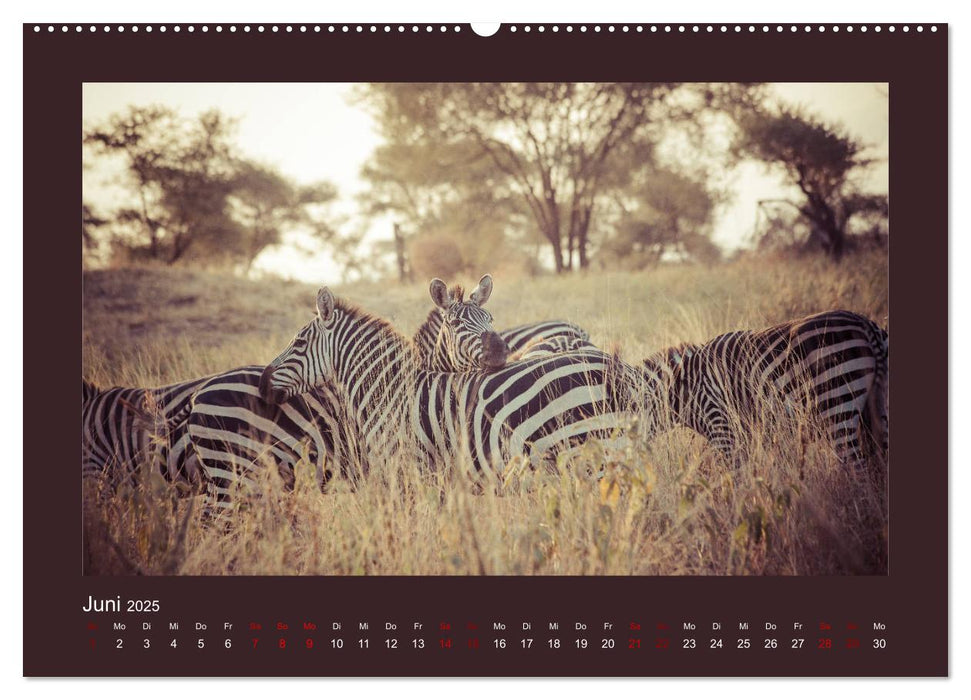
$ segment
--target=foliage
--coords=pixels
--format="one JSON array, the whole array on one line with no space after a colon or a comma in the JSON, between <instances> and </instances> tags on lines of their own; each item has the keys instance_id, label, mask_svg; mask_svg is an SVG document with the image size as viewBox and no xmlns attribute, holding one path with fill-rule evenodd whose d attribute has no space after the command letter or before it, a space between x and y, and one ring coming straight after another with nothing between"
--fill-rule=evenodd
<instances>
[{"instance_id":1,"label":"foliage","mask_svg":"<svg viewBox=\"0 0 971 700\"><path fill-rule=\"evenodd\" d=\"M862 193L853 180L853 175L869 166L873 162L865 156L863 145L839 128L825 123L799 109L784 106L776 110L752 109L741 115L739 135L735 145L736 154L757 159L784 172L788 180L797 186L802 198L797 200L780 199L761 203L762 213L770 220L776 215L771 206L776 205L795 210L804 221L805 245L819 249L835 259L841 258L846 249L852 218L886 218L887 200L885 196ZM764 245L778 247L778 234L792 234L792 230L784 226L767 226L757 234ZM872 221L868 231L873 233Z\"/></svg>"},{"instance_id":2,"label":"foliage","mask_svg":"<svg viewBox=\"0 0 971 700\"><path fill-rule=\"evenodd\" d=\"M469 267L468 262L464 259L461 242L456 236L445 233L423 234L413 239L409 244L410 256L415 262L415 269L419 279L427 279L435 277L447 279L454 279Z\"/></svg>"},{"instance_id":3,"label":"foliage","mask_svg":"<svg viewBox=\"0 0 971 700\"><path fill-rule=\"evenodd\" d=\"M285 232L297 228L330 243L336 237L321 208L336 198L336 189L327 182L300 188L271 167L242 158L235 142L235 122L213 109L194 118L184 118L172 109L163 106L131 107L86 130L83 141L94 157L120 157L125 165L124 187L130 192L132 204L118 208L113 214L86 224L83 233L87 240L95 238L92 228L105 233L113 253L129 260L150 260L171 264L182 261L241 264L248 268L266 247L280 243Z\"/></svg>"},{"instance_id":4,"label":"foliage","mask_svg":"<svg viewBox=\"0 0 971 700\"><path fill-rule=\"evenodd\" d=\"M394 251L400 281L413 281L413 272L436 265L431 261L422 261L415 257L416 246L424 246L417 238L449 239L464 248L482 240L495 241L514 235L514 229L523 225L524 214L518 200L495 174L487 162L462 145L389 143L378 148L361 173L371 187L361 194L359 200L364 216L372 218L388 215L393 219ZM461 256L464 261L455 272L487 261L465 249Z\"/></svg>"},{"instance_id":5,"label":"foliage","mask_svg":"<svg viewBox=\"0 0 971 700\"><path fill-rule=\"evenodd\" d=\"M308 186L298 186L267 165L238 160L229 202L234 219L242 224L243 232L239 253L249 267L265 247L281 243L284 231L298 229L308 232L316 241L324 243L334 242L337 234L326 218L319 215L320 208L337 198L337 190L331 183L323 182Z\"/></svg>"},{"instance_id":6,"label":"foliage","mask_svg":"<svg viewBox=\"0 0 971 700\"><path fill-rule=\"evenodd\" d=\"M644 166L652 163L657 142L672 124L683 125L716 102L712 87L661 83L493 83L489 84L382 84L369 86L361 97L371 108L389 145L378 150L364 174L381 192L375 196L385 210L394 209L418 228L430 220L429 212L442 210L443 203L459 204L458 211L467 212L479 208L501 229L528 215L532 229L547 243L556 272L589 267L592 252L591 237L597 212L612 198L637 195L629 191L644 184L636 177Z\"/></svg>"},{"instance_id":7,"label":"foliage","mask_svg":"<svg viewBox=\"0 0 971 700\"><path fill-rule=\"evenodd\" d=\"M617 233L606 241L602 247L599 258L603 266L636 269L657 265L665 256L682 260L691 259L712 263L720 258L720 252L710 239L712 215L716 200L704 183L666 168L656 167L640 179L638 189L633 192L633 206L623 211L617 226Z\"/></svg>"}]
</instances>

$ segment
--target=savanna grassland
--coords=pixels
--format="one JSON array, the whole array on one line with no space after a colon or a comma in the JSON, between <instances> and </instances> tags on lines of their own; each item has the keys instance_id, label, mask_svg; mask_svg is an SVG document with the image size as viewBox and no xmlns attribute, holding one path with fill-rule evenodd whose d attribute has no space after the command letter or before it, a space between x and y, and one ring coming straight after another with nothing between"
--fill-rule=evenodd
<instances>
[{"instance_id":1,"label":"savanna grassland","mask_svg":"<svg viewBox=\"0 0 971 700\"><path fill-rule=\"evenodd\" d=\"M686 429L674 429L607 461L593 443L558 475L535 472L505 490L475 488L460 474L427 474L411 463L386 464L354 488L337 482L326 494L317 489L312 465L298 465L295 491L286 493L274 469L260 469L263 495L244 505L231 531L201 524L199 499L179 497L174 488L145 469L138 486L108 491L85 486L85 564L87 573L352 575L371 574L598 574L627 575L746 574L792 575L886 573L887 526L882 465L874 464L869 474L849 473L808 423L755 438L743 463L733 468L701 438ZM850 256L839 265L820 259L749 259L717 266L670 266L638 273L599 272L563 277L511 278L497 274L490 306L497 328L548 318L567 318L588 329L594 342L633 363L670 344L703 340L732 329L761 327L820 311L843 307L888 324L888 284L885 254ZM83 374L98 385L156 386L272 359L312 316L316 287L272 279L252 281L215 273L147 268L86 271L83 292ZM337 293L412 334L432 307L425 283L334 286ZM606 475L600 481L584 476L590 466Z\"/></svg>"}]
</instances>

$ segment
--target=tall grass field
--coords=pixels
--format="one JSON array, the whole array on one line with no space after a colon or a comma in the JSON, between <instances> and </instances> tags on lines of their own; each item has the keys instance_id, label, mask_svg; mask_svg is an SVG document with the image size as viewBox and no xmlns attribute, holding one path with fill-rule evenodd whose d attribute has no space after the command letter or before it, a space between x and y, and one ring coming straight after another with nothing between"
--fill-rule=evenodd
<instances>
[{"instance_id":1,"label":"tall grass field","mask_svg":"<svg viewBox=\"0 0 971 700\"><path fill-rule=\"evenodd\" d=\"M610 455L591 442L557 473L529 472L505 489L481 488L460 471L432 473L406 462L384 464L359 484L333 483L325 494L316 485L313 465L297 465L295 489L287 491L273 468L257 469L262 493L241 504L232 528L205 526L200 497L187 497L145 467L137 484L110 488L84 483L84 567L87 574L218 575L787 575L882 574L888 573L886 493L893 469L881 463L862 473L842 467L828 443L808 421L755 437L744 461L733 465L697 434L679 427ZM494 272L495 289L488 305L498 329L542 319L568 319L588 329L593 342L632 363L675 343L702 341L729 330L759 328L837 307L858 312L888 327L888 279L886 254L851 255L838 264L820 259L746 259L715 266L664 266L639 273L595 272L559 277L508 277L486 269L457 281L471 288L481 273ZM273 359L313 315L316 286L273 279L247 280L222 273L180 269L145 268L86 271L83 280L83 375L98 386L157 386ZM410 336L432 308L426 283L330 285L338 295L390 321Z\"/></svg>"}]
</instances>

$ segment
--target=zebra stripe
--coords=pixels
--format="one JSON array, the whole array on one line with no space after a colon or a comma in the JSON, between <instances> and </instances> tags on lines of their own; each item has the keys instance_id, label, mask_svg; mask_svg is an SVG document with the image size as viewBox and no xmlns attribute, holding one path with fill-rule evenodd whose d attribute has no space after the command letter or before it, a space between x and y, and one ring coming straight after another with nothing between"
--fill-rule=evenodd
<instances>
[{"instance_id":1,"label":"zebra stripe","mask_svg":"<svg viewBox=\"0 0 971 700\"><path fill-rule=\"evenodd\" d=\"M565 353L599 349L588 340L572 336L558 335L551 337L537 337L509 356L508 360L510 362Z\"/></svg>"},{"instance_id":2,"label":"zebra stripe","mask_svg":"<svg viewBox=\"0 0 971 700\"><path fill-rule=\"evenodd\" d=\"M356 417L366 450L385 459L401 454L428 464L450 464L468 460L476 470L500 468L516 455L525 455L535 464L590 437L605 437L626 426L646 395L644 377L628 365L596 349L523 361L488 373L445 373L424 369L415 346L387 323L334 298L326 287L318 293L318 317L299 332L288 348L267 367L260 380L260 392L270 403L279 403L328 383Z\"/></svg>"},{"instance_id":3,"label":"zebra stripe","mask_svg":"<svg viewBox=\"0 0 971 700\"><path fill-rule=\"evenodd\" d=\"M499 332L509 347L511 352L515 352L534 342L560 337L582 341L589 341L589 333L578 325L562 320L552 320L523 324Z\"/></svg>"},{"instance_id":4,"label":"zebra stripe","mask_svg":"<svg viewBox=\"0 0 971 700\"><path fill-rule=\"evenodd\" d=\"M327 388L322 387L279 406L266 403L259 397L258 382L262 367L243 367L213 378L194 396L187 433L191 441L191 453L198 459L205 477L211 507L223 511L232 504L231 492L242 485L252 488L254 471L271 463L275 464L286 488L293 488L295 466L302 458L314 465L321 489L329 482L335 464L343 477L368 472L366 461L357 446L359 442L353 420ZM482 308L492 292L492 278L485 274L466 302L461 287L448 290L444 282L435 278L430 285L430 292L442 319L434 344L434 361L441 367L492 367L505 365L506 347L491 326L492 316ZM392 365L385 366L381 357L373 357L374 366L381 368L373 387L391 379ZM368 406L371 393L350 397L355 402Z\"/></svg>"},{"instance_id":5,"label":"zebra stripe","mask_svg":"<svg viewBox=\"0 0 971 700\"><path fill-rule=\"evenodd\" d=\"M701 345L682 345L662 351L644 361L646 375L667 387L666 398L673 419L703 435L728 456L733 455L740 440L760 425L765 412L777 409L790 414L805 408L828 429L829 437L842 463L859 466L864 460L861 429L865 426L884 455L888 448L888 416L886 402L888 375L888 334L873 321L849 311L830 311L756 331L737 331L721 335Z\"/></svg>"},{"instance_id":6,"label":"zebra stripe","mask_svg":"<svg viewBox=\"0 0 971 700\"><path fill-rule=\"evenodd\" d=\"M314 466L318 486L323 490L337 471L341 476L352 479L368 470L363 452L358 450L353 422L332 393L322 388L278 405L265 402L259 394L259 382L264 366L250 366L236 369L210 380L194 397L192 410L188 417L188 432L205 478L210 507L225 511L232 503L232 494L238 488L252 488L260 481L253 471L269 464L275 465L286 489L291 491L295 483L295 466L302 461Z\"/></svg>"},{"instance_id":7,"label":"zebra stripe","mask_svg":"<svg viewBox=\"0 0 971 700\"><path fill-rule=\"evenodd\" d=\"M184 453L188 443L183 425L191 407L191 399L194 392L213 377L205 377L152 389L118 387L102 390L82 379L82 477L105 477L109 484L117 485L125 481L136 484L139 465L148 464L170 482L198 486L199 476L192 461L186 459Z\"/></svg>"}]
</instances>

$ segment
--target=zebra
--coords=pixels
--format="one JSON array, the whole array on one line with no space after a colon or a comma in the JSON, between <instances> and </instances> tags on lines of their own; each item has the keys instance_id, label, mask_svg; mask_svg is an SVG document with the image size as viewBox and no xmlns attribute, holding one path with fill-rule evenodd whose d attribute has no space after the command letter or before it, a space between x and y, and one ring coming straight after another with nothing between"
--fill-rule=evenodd
<instances>
[{"instance_id":1,"label":"zebra","mask_svg":"<svg viewBox=\"0 0 971 700\"><path fill-rule=\"evenodd\" d=\"M737 456L738 441L757 426L765 411L780 407L787 412L803 406L824 423L837 454L842 463L858 467L863 463L862 425L864 421L877 447L885 456L889 447L887 399L889 349L887 332L870 319L852 312L839 310L820 313L760 330L729 332L701 344L683 344L660 352L643 361L647 376L666 387L666 400L673 420L700 433L730 459Z\"/></svg>"},{"instance_id":2,"label":"zebra","mask_svg":"<svg viewBox=\"0 0 971 700\"><path fill-rule=\"evenodd\" d=\"M241 485L252 488L252 473L259 463L275 462L286 488L291 489L294 483L294 466L302 457L316 467L318 485L325 489L337 466L342 477L355 481L370 472L355 421L327 384L317 386L280 404L268 403L261 398L258 387L262 367L244 367L209 382L194 398L188 432L203 469L212 501L223 511L232 504L231 491ZM487 370L505 365L506 346L491 326L492 316L483 308L493 289L492 276L484 274L466 302L461 286L449 288L441 279L431 280L429 292L443 321L438 328L429 359L444 370L482 368Z\"/></svg>"},{"instance_id":3,"label":"zebra","mask_svg":"<svg viewBox=\"0 0 971 700\"><path fill-rule=\"evenodd\" d=\"M592 437L607 438L629 425L631 417L642 410L643 398L652 394L644 389L645 377L634 368L596 349L521 361L489 372L448 373L424 368L416 345L384 321L338 299L325 286L317 294L317 317L298 332L288 347L266 367L260 379L260 393L269 402L279 404L328 383L356 417L367 452L383 460L400 454L434 466L467 461L478 474L490 468L498 471L514 457L523 456L536 466Z\"/></svg>"},{"instance_id":4,"label":"zebra","mask_svg":"<svg viewBox=\"0 0 971 700\"><path fill-rule=\"evenodd\" d=\"M136 484L139 466L147 463L168 481L184 487L190 492L199 487L201 482L196 462L184 454L188 444L188 436L184 429L184 423L191 409L191 399L195 392L213 377L209 376L156 388L115 387L103 390L82 378L82 478L104 478L111 487L124 483Z\"/></svg>"},{"instance_id":5,"label":"zebra","mask_svg":"<svg viewBox=\"0 0 971 700\"><path fill-rule=\"evenodd\" d=\"M182 484L189 476L192 484L207 491L207 514L230 507L232 489L253 484L252 472L258 463L275 462L286 489L294 487L294 466L303 458L315 467L318 484L325 489L337 467L342 477L355 479L368 471L367 461L359 447L352 419L325 385L279 406L261 400L257 386L263 366L248 366L159 389L119 389L111 392L110 411L95 411L98 420L91 421L83 408L85 443L83 472L102 471L107 464L124 464L126 473L134 474L136 465L153 456L167 480ZM443 281L433 279L429 291L447 321L438 328L436 354L442 367L495 367L505 363L506 347L491 327L491 315L482 308L492 291L492 276L485 275L466 303L459 286L448 292ZM92 384L82 382L84 408L98 391ZM94 423L104 424L108 431L90 430ZM99 439L102 432L111 433L110 439Z\"/></svg>"},{"instance_id":6,"label":"zebra","mask_svg":"<svg viewBox=\"0 0 971 700\"><path fill-rule=\"evenodd\" d=\"M435 305L414 335L414 343L424 367L441 371L465 371L477 368L479 362L463 359L463 353L450 352L450 348L442 338L443 329L447 332L446 316L453 305L462 303L462 290L458 286L446 292L445 283L436 279L431 281L430 292ZM523 359L528 348L535 348L535 352L564 352L584 348L592 348L587 331L575 324L560 319L524 324L498 332L508 354L507 361L515 355L517 359ZM477 313L475 308L484 305L492 291L492 276L485 275L464 307L457 307L469 315ZM499 345L491 338L490 356L499 356ZM492 316L479 307L479 318L488 318L491 325ZM551 345L538 345L546 340L554 341ZM568 339L576 342L566 343Z\"/></svg>"},{"instance_id":7,"label":"zebra","mask_svg":"<svg viewBox=\"0 0 971 700\"><path fill-rule=\"evenodd\" d=\"M194 396L192 409L187 418L187 431L204 477L209 510L216 514L233 506L233 490L242 488L258 494L252 471L262 465L275 464L285 490L292 490L295 484L295 467L302 460L314 467L317 485L323 492L338 469L341 476L352 481L368 471L366 456L358 447L352 419L328 387L323 386L279 404L269 404L259 394L259 381L265 366L246 366L221 374L207 382Z\"/></svg>"},{"instance_id":8,"label":"zebra","mask_svg":"<svg viewBox=\"0 0 971 700\"><path fill-rule=\"evenodd\" d=\"M465 302L463 288L457 285L450 290L442 280L436 278L431 281L429 291L432 299L436 305L435 317L440 319L437 330L424 325L417 331L416 336L423 347L431 346L431 351L425 356L428 367L441 371L465 371L479 368L490 370L504 366L509 351L505 342L492 327L492 315L483 308L491 295L493 287L492 277L486 273Z\"/></svg>"},{"instance_id":9,"label":"zebra","mask_svg":"<svg viewBox=\"0 0 971 700\"><path fill-rule=\"evenodd\" d=\"M248 366L156 389L118 388L103 391L82 379L82 476L107 476L112 487L125 480L135 486L139 467L146 464L177 486L179 495L206 495L203 518L206 522L231 505L233 488L252 486L251 472L255 464L274 460L286 490L294 487L294 467L302 458L315 467L320 489L326 488L337 466L344 477L353 477L352 468L367 470L366 463L360 452L354 452L355 442L349 419L334 397L323 388L279 406L268 404L259 397L258 382L264 366Z\"/></svg>"}]
</instances>

